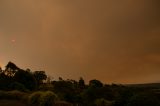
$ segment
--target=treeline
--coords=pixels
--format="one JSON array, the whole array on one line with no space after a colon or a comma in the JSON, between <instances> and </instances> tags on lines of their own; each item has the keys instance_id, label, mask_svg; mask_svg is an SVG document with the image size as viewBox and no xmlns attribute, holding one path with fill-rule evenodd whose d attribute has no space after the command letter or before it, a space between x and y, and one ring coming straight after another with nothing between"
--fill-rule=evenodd
<instances>
[{"instance_id":1,"label":"treeline","mask_svg":"<svg viewBox=\"0 0 160 106\"><path fill-rule=\"evenodd\" d=\"M35 71L33 72L29 69L24 70L18 67L13 63L12 62L8 62L8 64L6 65L4 70L3 71L0 67L0 89L3 90L14 90L14 89L22 91L27 91L27 90L31 91L36 90L42 83L43 85L43 80L46 80L47 78L47 74L46 76L45 71Z\"/></svg>"},{"instance_id":2,"label":"treeline","mask_svg":"<svg viewBox=\"0 0 160 106\"><path fill-rule=\"evenodd\" d=\"M56 106L56 103L62 104L64 104L60 106L160 106L160 91L159 93L160 88L159 87L155 88L149 87L148 89L147 87L127 86L115 84L104 84L100 81L95 79L89 81L89 84L86 84L83 78L80 78L78 81L70 79L64 80L64 79L60 77L58 81L53 80L49 77L46 75L45 71L32 71L28 69L25 70L18 67L13 63L9 61L4 70L0 69L0 90L2 90L8 92L15 90L17 90L26 94L28 94L27 100L30 104L28 105L43 106ZM0 99L4 97L2 96L1 95L1 91L0 93ZM16 96L17 98L20 96Z\"/></svg>"}]
</instances>

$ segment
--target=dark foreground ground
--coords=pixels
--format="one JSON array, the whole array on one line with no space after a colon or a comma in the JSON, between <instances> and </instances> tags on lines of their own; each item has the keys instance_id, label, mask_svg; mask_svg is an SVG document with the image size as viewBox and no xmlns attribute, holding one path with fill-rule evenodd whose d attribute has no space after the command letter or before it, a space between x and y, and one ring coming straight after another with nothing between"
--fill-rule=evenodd
<instances>
[{"instance_id":1,"label":"dark foreground ground","mask_svg":"<svg viewBox=\"0 0 160 106\"><path fill-rule=\"evenodd\" d=\"M27 105L17 100L0 100L0 106L27 106Z\"/></svg>"}]
</instances>

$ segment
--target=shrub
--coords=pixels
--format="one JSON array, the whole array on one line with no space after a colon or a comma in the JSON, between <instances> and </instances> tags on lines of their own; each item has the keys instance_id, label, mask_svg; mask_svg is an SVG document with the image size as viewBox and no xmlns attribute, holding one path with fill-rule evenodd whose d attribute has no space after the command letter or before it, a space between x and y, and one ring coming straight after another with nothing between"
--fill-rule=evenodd
<instances>
[{"instance_id":1,"label":"shrub","mask_svg":"<svg viewBox=\"0 0 160 106\"><path fill-rule=\"evenodd\" d=\"M53 89L53 85L49 84L43 84L39 86L38 90L43 91L52 91Z\"/></svg>"},{"instance_id":2,"label":"shrub","mask_svg":"<svg viewBox=\"0 0 160 106\"><path fill-rule=\"evenodd\" d=\"M57 97L53 92L49 91L46 92L42 94L44 95L41 95L41 100L40 98L41 102L40 100L40 106L52 106L54 104Z\"/></svg>"},{"instance_id":3,"label":"shrub","mask_svg":"<svg viewBox=\"0 0 160 106\"><path fill-rule=\"evenodd\" d=\"M40 98L43 93L43 92L38 91L33 93L29 96L28 100L29 98L29 104L32 105L39 105L40 101Z\"/></svg>"},{"instance_id":4,"label":"shrub","mask_svg":"<svg viewBox=\"0 0 160 106\"><path fill-rule=\"evenodd\" d=\"M36 105L41 106L52 106L54 103L57 97L56 94L52 93L54 92L48 91L44 92L40 91L39 91L32 93L29 97L29 104L33 106L34 105L38 106Z\"/></svg>"},{"instance_id":5,"label":"shrub","mask_svg":"<svg viewBox=\"0 0 160 106\"><path fill-rule=\"evenodd\" d=\"M10 91L6 92L7 95L9 99L20 100L24 100L22 101L26 100L28 95L26 93L16 90L12 91Z\"/></svg>"},{"instance_id":6,"label":"shrub","mask_svg":"<svg viewBox=\"0 0 160 106\"><path fill-rule=\"evenodd\" d=\"M24 91L28 91L23 84L16 82L14 82L10 84L9 87L11 90L15 90Z\"/></svg>"},{"instance_id":7,"label":"shrub","mask_svg":"<svg viewBox=\"0 0 160 106\"><path fill-rule=\"evenodd\" d=\"M127 106L160 106L160 104L159 100L154 93L148 92L141 92L143 93L138 93L134 95L130 98L128 103Z\"/></svg>"},{"instance_id":8,"label":"shrub","mask_svg":"<svg viewBox=\"0 0 160 106\"><path fill-rule=\"evenodd\" d=\"M112 106L112 102L104 99L102 97L101 99L97 99L95 102L95 105L98 106Z\"/></svg>"},{"instance_id":9,"label":"shrub","mask_svg":"<svg viewBox=\"0 0 160 106\"><path fill-rule=\"evenodd\" d=\"M27 94L26 93L15 90L13 91L7 91L9 92L4 91L0 91L0 99L9 99L18 100L22 100L23 101L27 99Z\"/></svg>"}]
</instances>

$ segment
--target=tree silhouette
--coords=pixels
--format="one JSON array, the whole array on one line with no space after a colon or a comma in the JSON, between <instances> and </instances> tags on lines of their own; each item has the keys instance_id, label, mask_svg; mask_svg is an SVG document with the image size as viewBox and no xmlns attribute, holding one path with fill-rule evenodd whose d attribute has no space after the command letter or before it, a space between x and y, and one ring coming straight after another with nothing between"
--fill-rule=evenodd
<instances>
[{"instance_id":1,"label":"tree silhouette","mask_svg":"<svg viewBox=\"0 0 160 106\"><path fill-rule=\"evenodd\" d=\"M20 83L24 85L27 89L32 90L33 90L37 87L37 83L35 78L34 78L33 74L27 71L20 69L22 70L18 70L15 74L14 77L13 77L15 81Z\"/></svg>"},{"instance_id":2,"label":"tree silhouette","mask_svg":"<svg viewBox=\"0 0 160 106\"><path fill-rule=\"evenodd\" d=\"M83 78L81 76L78 82L78 86L81 92L85 87L85 82Z\"/></svg>"},{"instance_id":3,"label":"tree silhouette","mask_svg":"<svg viewBox=\"0 0 160 106\"><path fill-rule=\"evenodd\" d=\"M89 82L89 86L94 87L102 87L103 85L103 83L98 80L94 79L95 80L90 80Z\"/></svg>"},{"instance_id":4,"label":"tree silhouette","mask_svg":"<svg viewBox=\"0 0 160 106\"><path fill-rule=\"evenodd\" d=\"M4 71L5 75L12 77L13 77L17 70L18 72L19 68L12 62L7 62L9 63L5 66L5 70Z\"/></svg>"},{"instance_id":5,"label":"tree silhouette","mask_svg":"<svg viewBox=\"0 0 160 106\"><path fill-rule=\"evenodd\" d=\"M44 82L42 81L47 79L47 74L46 76L45 71L35 71L33 74L38 84L39 85L43 83Z\"/></svg>"}]
</instances>

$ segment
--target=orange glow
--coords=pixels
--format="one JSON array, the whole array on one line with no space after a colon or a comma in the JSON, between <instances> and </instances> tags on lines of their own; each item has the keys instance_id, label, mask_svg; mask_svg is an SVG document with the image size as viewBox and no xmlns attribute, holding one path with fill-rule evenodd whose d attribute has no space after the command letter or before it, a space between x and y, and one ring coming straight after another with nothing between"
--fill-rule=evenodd
<instances>
[{"instance_id":1,"label":"orange glow","mask_svg":"<svg viewBox=\"0 0 160 106\"><path fill-rule=\"evenodd\" d=\"M14 43L17 41L14 39L12 39L11 42Z\"/></svg>"},{"instance_id":2,"label":"orange glow","mask_svg":"<svg viewBox=\"0 0 160 106\"><path fill-rule=\"evenodd\" d=\"M0 69L1 67L2 69L3 65L0 61Z\"/></svg>"},{"instance_id":3,"label":"orange glow","mask_svg":"<svg viewBox=\"0 0 160 106\"><path fill-rule=\"evenodd\" d=\"M0 57L0 62L2 62L0 65L4 67L8 61L12 61L20 67L24 68L29 68L32 70L44 70L51 76L55 78L62 77L65 79L77 79L82 76L85 80L98 79L107 83L131 83L152 82L159 81L160 75L160 26L160 16L159 12L160 8L160 2L156 0L92 0L28 0L1 0L4 2L0 2L0 13L1 11L0 20Z\"/></svg>"}]
</instances>

